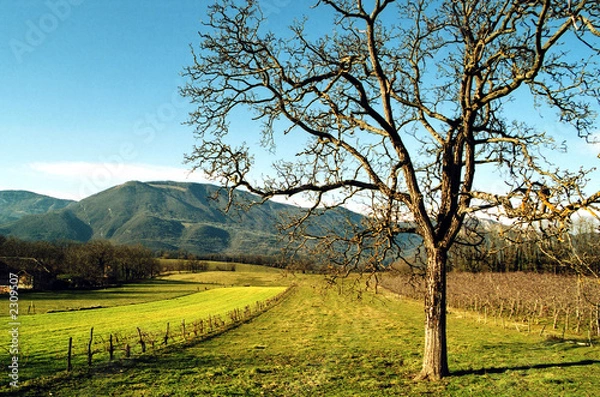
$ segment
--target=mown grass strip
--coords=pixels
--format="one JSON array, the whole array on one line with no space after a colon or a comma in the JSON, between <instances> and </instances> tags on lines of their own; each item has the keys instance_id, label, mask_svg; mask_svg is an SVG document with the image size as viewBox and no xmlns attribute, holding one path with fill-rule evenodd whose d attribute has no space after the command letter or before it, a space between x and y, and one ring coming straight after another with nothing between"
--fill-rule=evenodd
<instances>
[{"instance_id":1,"label":"mown grass strip","mask_svg":"<svg viewBox=\"0 0 600 397\"><path fill-rule=\"evenodd\" d=\"M180 296L192 294L203 290L218 287L213 284L205 284L159 278L133 284L126 284L122 286L92 290L74 290L54 291L32 292L21 290L19 295L20 303L20 316L45 314L50 311L60 311L79 310L94 307L111 307L129 305L176 298ZM0 307L0 318L8 316L8 305Z\"/></svg>"}]
</instances>

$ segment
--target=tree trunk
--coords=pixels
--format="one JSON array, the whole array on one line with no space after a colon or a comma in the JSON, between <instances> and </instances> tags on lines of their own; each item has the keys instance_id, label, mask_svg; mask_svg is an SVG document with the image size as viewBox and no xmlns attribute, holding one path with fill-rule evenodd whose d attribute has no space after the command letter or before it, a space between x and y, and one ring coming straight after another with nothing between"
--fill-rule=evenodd
<instances>
[{"instance_id":1,"label":"tree trunk","mask_svg":"<svg viewBox=\"0 0 600 397\"><path fill-rule=\"evenodd\" d=\"M427 254L426 290L425 301L425 342L422 372L416 378L422 380L426 379L433 380L438 380L445 376L449 375L447 359L446 326L446 271L447 251L438 249L428 249Z\"/></svg>"}]
</instances>

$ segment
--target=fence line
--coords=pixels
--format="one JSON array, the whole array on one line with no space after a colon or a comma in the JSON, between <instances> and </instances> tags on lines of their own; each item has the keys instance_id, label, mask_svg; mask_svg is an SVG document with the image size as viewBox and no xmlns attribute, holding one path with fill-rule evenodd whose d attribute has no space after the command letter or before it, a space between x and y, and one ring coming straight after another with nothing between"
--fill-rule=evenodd
<instances>
[{"instance_id":1,"label":"fence line","mask_svg":"<svg viewBox=\"0 0 600 397\"><path fill-rule=\"evenodd\" d=\"M90 338L87 345L86 354L88 367L92 367L94 355L104 352L108 353L108 361L114 361L117 351L123 351L121 358L130 358L132 354L143 354L147 352L148 346L154 351L164 348L170 343L186 343L196 340L202 341L221 334L242 324L248 322L270 309L290 295L296 285L292 285L280 294L262 301L257 301L252 305L246 305L243 309L237 308L227 312L225 318L220 315L210 315L206 318L193 321L191 332L186 324L186 320L182 318L181 333L171 332L170 322L166 324L166 331L144 331L140 327L136 327L137 334L125 335L111 332L107 341L101 336L94 336L94 327L90 328ZM67 360L67 372L71 372L74 368L73 363L73 340L71 336L68 341ZM134 353L132 346L139 345L139 350Z\"/></svg>"}]
</instances>

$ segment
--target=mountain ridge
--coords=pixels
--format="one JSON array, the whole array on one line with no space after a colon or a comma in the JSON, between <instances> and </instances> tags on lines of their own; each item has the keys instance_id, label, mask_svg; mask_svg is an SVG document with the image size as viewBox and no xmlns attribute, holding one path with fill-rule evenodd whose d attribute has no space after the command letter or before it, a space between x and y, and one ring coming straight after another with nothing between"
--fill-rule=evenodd
<instances>
[{"instance_id":1,"label":"mountain ridge","mask_svg":"<svg viewBox=\"0 0 600 397\"><path fill-rule=\"evenodd\" d=\"M165 181L147 182L131 181L108 189L76 202L69 202L62 208L36 214L28 214L8 223L0 224L0 234L10 235L27 240L64 240L87 241L95 239L105 239L117 244L141 244L155 250L184 250L199 254L223 253L228 254L242 253L247 254L268 255L277 254L284 245L277 231L277 224L286 217L301 214L301 207L269 201L251 207L246 211L234 207L227 213L222 212L228 202L225 188L207 184ZM311 222L309 228L322 231L328 228L341 229L349 221L355 224L361 220L362 216L351 211L342 209L335 211L329 211ZM260 197L242 191L236 193L236 199L250 204L260 202Z\"/></svg>"},{"instance_id":2,"label":"mountain ridge","mask_svg":"<svg viewBox=\"0 0 600 397\"><path fill-rule=\"evenodd\" d=\"M75 202L72 200L60 199L45 195L23 190L5 190L0 192L0 225L15 221L25 216L46 213L53 210L59 210Z\"/></svg>"}]
</instances>

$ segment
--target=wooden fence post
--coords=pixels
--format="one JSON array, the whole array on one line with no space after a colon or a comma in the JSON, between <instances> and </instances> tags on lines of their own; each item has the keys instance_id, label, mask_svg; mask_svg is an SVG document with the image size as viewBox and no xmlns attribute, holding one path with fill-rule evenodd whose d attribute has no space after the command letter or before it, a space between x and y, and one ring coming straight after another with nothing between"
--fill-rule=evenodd
<instances>
[{"instance_id":1,"label":"wooden fence post","mask_svg":"<svg viewBox=\"0 0 600 397\"><path fill-rule=\"evenodd\" d=\"M90 339L88 345L88 366L91 366L92 364L92 359L93 353L92 349L93 339L93 332L94 328L92 327L90 331Z\"/></svg>"},{"instance_id":2,"label":"wooden fence post","mask_svg":"<svg viewBox=\"0 0 600 397\"><path fill-rule=\"evenodd\" d=\"M69 337L68 349L67 360L67 372L71 372L72 370L72 360L71 362L72 354L72 337Z\"/></svg>"},{"instance_id":3,"label":"wooden fence post","mask_svg":"<svg viewBox=\"0 0 600 397\"><path fill-rule=\"evenodd\" d=\"M146 351L146 344L143 338L143 335L141 330L138 326L137 329L139 337L139 342L141 346L142 352L143 353L147 352Z\"/></svg>"},{"instance_id":4,"label":"wooden fence post","mask_svg":"<svg viewBox=\"0 0 600 397\"><path fill-rule=\"evenodd\" d=\"M166 345L168 344L169 332L170 323L167 323L166 333L163 339L163 344Z\"/></svg>"},{"instance_id":5,"label":"wooden fence post","mask_svg":"<svg viewBox=\"0 0 600 397\"><path fill-rule=\"evenodd\" d=\"M114 358L114 349L113 340L113 336L114 335L110 334L109 341L109 359L111 362Z\"/></svg>"}]
</instances>

